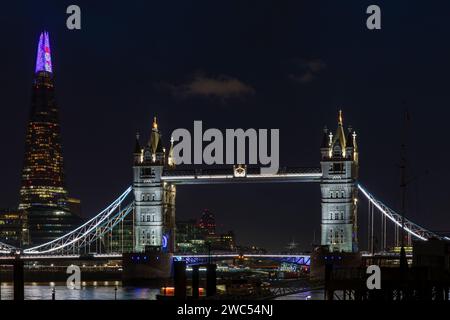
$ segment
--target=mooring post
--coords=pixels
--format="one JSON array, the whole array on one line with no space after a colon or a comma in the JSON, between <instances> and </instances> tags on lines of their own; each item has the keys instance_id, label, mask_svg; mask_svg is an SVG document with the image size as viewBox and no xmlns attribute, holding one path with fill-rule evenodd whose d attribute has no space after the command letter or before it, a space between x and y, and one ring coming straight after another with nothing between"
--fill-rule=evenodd
<instances>
[{"instance_id":1,"label":"mooring post","mask_svg":"<svg viewBox=\"0 0 450 320\"><path fill-rule=\"evenodd\" d=\"M193 267L192 265L192 280L191 278L192 284L192 298L194 299L198 299L199 297L199 267L198 265L194 265Z\"/></svg>"},{"instance_id":2,"label":"mooring post","mask_svg":"<svg viewBox=\"0 0 450 320\"><path fill-rule=\"evenodd\" d=\"M325 266L325 290L324 294L325 296L325 300L333 300L333 294L334 296L333 290L330 289L330 284L332 276L333 264L329 263L326 263Z\"/></svg>"},{"instance_id":3,"label":"mooring post","mask_svg":"<svg viewBox=\"0 0 450 320\"><path fill-rule=\"evenodd\" d=\"M24 263L20 258L20 256L16 256L16 257L13 263L13 271L14 293L14 300L24 300Z\"/></svg>"},{"instance_id":4,"label":"mooring post","mask_svg":"<svg viewBox=\"0 0 450 320\"><path fill-rule=\"evenodd\" d=\"M184 261L174 261L173 265L174 269L174 287L175 293L174 291L175 298L180 299L185 299L186 297L186 262Z\"/></svg>"},{"instance_id":5,"label":"mooring post","mask_svg":"<svg viewBox=\"0 0 450 320\"><path fill-rule=\"evenodd\" d=\"M208 264L207 267L207 272L206 291L206 295L207 297L214 296L216 293L216 281L217 283L216 274L216 264Z\"/></svg>"}]
</instances>

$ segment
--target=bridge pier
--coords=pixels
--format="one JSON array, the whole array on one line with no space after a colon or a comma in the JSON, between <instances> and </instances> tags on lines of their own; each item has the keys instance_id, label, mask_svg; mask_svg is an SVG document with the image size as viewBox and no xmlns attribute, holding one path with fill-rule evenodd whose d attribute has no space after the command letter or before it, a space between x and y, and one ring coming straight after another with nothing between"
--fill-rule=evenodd
<instances>
[{"instance_id":1,"label":"bridge pier","mask_svg":"<svg viewBox=\"0 0 450 320\"><path fill-rule=\"evenodd\" d=\"M163 281L169 279L171 275L173 255L171 253L157 252L144 252L140 253L123 253L123 271L122 280L125 285L144 285L150 283L158 283Z\"/></svg>"}]
</instances>

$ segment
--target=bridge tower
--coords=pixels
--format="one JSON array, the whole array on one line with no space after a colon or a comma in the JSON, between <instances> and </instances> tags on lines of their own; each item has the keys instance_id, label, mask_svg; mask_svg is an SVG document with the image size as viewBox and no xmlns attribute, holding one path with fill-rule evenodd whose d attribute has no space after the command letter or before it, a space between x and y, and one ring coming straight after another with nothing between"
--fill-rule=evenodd
<instances>
[{"instance_id":1,"label":"bridge tower","mask_svg":"<svg viewBox=\"0 0 450 320\"><path fill-rule=\"evenodd\" d=\"M357 226L357 212L358 190L357 186L358 170L358 148L356 142L356 133L350 126L346 134L343 125L343 116L342 111L339 111L338 122L338 126L334 135L325 126L321 151L321 167L322 171L321 192L322 221L321 226L321 244L329 246L330 251L349 252L358 252Z\"/></svg>"},{"instance_id":2,"label":"bridge tower","mask_svg":"<svg viewBox=\"0 0 450 320\"><path fill-rule=\"evenodd\" d=\"M175 185L162 181L163 171L169 169L173 164L171 157L173 144L169 153L169 158L166 164L166 152L162 142L161 133L158 128L158 124L155 116L153 123L149 141L144 147L141 147L138 134L136 138L136 144L134 154L134 164L133 169L134 173L133 188L135 199L134 224L134 252L154 251L158 251L170 253L174 252L175 242L175 202L176 190Z\"/></svg>"}]
</instances>

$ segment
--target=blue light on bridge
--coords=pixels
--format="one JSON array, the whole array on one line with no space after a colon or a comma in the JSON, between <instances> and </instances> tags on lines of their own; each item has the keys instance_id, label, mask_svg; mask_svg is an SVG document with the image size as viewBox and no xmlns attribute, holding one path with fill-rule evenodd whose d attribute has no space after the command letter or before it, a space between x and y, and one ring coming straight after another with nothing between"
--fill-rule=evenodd
<instances>
[{"instance_id":1,"label":"blue light on bridge","mask_svg":"<svg viewBox=\"0 0 450 320\"><path fill-rule=\"evenodd\" d=\"M244 257L251 258L262 259L295 264L310 267L310 256L306 255L269 255L244 255ZM209 255L186 255L174 256L173 259L175 261L185 261L187 265L195 265L207 263L209 259L217 261L218 260L224 260L236 258L242 258L241 256L228 254L222 255L221 254L208 256Z\"/></svg>"}]
</instances>

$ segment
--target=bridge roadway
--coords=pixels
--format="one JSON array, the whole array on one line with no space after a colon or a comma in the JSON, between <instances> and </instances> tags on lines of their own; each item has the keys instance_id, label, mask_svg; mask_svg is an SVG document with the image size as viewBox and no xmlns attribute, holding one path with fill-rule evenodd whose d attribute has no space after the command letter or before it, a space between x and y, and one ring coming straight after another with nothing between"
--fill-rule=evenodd
<instances>
[{"instance_id":1,"label":"bridge roadway","mask_svg":"<svg viewBox=\"0 0 450 320\"><path fill-rule=\"evenodd\" d=\"M227 168L200 169L180 170L167 170L163 172L162 180L168 182L179 185L200 184L217 184L240 183L275 183L280 182L284 183L289 182L320 182L322 177L322 172L320 168L306 167L283 167L275 174L262 174L259 168L246 168L239 171L239 169Z\"/></svg>"},{"instance_id":2,"label":"bridge roadway","mask_svg":"<svg viewBox=\"0 0 450 320\"><path fill-rule=\"evenodd\" d=\"M203 263L209 260L240 259L247 259L245 258L256 259L273 260L292 263L309 266L310 262L310 255L298 254L249 254L228 253L224 254L199 254L195 255L185 254L174 254L173 259L177 261L185 261L189 265ZM44 261L67 260L95 260L122 259L122 253L108 253L106 254L96 254L86 255L78 254L56 255L31 254L9 255L0 255L0 264L11 262L17 259L25 261Z\"/></svg>"},{"instance_id":3,"label":"bridge roadway","mask_svg":"<svg viewBox=\"0 0 450 320\"><path fill-rule=\"evenodd\" d=\"M67 260L101 260L118 259L122 259L122 253L112 253L110 254L89 254L91 255L73 254L59 255L29 254L7 255L0 255L0 263L1 265L3 260L9 262L18 259L25 261L44 261Z\"/></svg>"}]
</instances>

